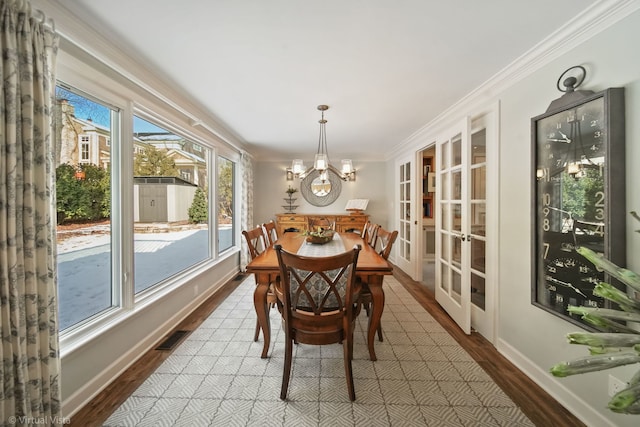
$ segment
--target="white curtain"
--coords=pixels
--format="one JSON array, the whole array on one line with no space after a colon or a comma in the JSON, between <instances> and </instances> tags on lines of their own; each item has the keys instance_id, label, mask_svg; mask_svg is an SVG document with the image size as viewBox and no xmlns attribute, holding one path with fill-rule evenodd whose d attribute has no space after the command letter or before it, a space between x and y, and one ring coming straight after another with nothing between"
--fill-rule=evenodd
<instances>
[{"instance_id":1,"label":"white curtain","mask_svg":"<svg viewBox=\"0 0 640 427\"><path fill-rule=\"evenodd\" d=\"M246 152L242 152L241 167L241 180L242 184L241 199L241 230L248 230L254 227L253 220L253 167L250 155ZM250 259L246 242L243 237L241 240L241 254L240 265L241 271L245 271L246 265L249 263Z\"/></svg>"},{"instance_id":2,"label":"white curtain","mask_svg":"<svg viewBox=\"0 0 640 427\"><path fill-rule=\"evenodd\" d=\"M55 63L58 41L52 22L47 23L41 12L32 13L30 4L23 0L0 0L0 46L2 53L0 68L3 85L0 100L0 327L1 331L0 354L2 361L0 368L0 417L6 425L60 425L60 369L57 308L55 209L55 172L53 168L52 119L51 110L55 84Z\"/></svg>"}]
</instances>

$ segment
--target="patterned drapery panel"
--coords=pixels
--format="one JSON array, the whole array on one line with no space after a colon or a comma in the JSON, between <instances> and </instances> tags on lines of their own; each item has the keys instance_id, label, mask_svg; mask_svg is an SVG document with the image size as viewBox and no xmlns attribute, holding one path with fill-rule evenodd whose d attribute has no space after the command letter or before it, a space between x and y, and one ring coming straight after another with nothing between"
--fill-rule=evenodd
<instances>
[{"instance_id":1,"label":"patterned drapery panel","mask_svg":"<svg viewBox=\"0 0 640 427\"><path fill-rule=\"evenodd\" d=\"M253 167L250 155L246 152L242 152L241 169L242 194L241 195L241 230L248 230L254 227L253 222ZM241 238L241 254L240 265L241 271L245 271L246 267L250 260L247 244L245 240Z\"/></svg>"},{"instance_id":2,"label":"patterned drapery panel","mask_svg":"<svg viewBox=\"0 0 640 427\"><path fill-rule=\"evenodd\" d=\"M55 83L55 61L58 45L58 37L41 12L33 13L28 1L0 0L0 46L2 53L0 72L3 86L3 95L0 99L0 236L0 356L2 360L0 367L0 419L12 425L30 425L34 423L49 425L60 425L60 369L57 308L55 213L55 171L53 167L52 124L51 109Z\"/></svg>"}]
</instances>

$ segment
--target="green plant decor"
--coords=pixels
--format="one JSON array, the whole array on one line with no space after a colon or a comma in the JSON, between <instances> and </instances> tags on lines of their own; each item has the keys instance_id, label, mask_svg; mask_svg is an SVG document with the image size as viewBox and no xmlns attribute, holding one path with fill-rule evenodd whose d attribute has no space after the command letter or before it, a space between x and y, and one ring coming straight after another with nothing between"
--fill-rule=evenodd
<instances>
[{"instance_id":1,"label":"green plant decor","mask_svg":"<svg viewBox=\"0 0 640 427\"><path fill-rule=\"evenodd\" d=\"M588 248L577 246L576 251L585 257L599 269L604 271L627 287L626 293L608 283L602 282L595 286L593 293L618 305L620 310L579 306L569 306L567 310L571 313L581 315L584 320L603 332L574 332L567 335L569 343L589 346L590 355L567 362L562 362L553 366L550 371L555 377L561 377L604 370L624 365L640 364L640 302L640 276L632 271L618 266ZM608 403L608 407L612 412L628 414L640 414L640 368L627 383L627 387L615 394ZM634 218L640 220L636 212L630 212Z\"/></svg>"}]
</instances>

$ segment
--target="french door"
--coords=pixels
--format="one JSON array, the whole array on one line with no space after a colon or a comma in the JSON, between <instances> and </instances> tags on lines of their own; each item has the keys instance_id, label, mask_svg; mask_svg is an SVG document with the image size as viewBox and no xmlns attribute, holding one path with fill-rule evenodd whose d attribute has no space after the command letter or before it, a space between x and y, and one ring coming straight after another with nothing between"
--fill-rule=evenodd
<instances>
[{"instance_id":1,"label":"french door","mask_svg":"<svg viewBox=\"0 0 640 427\"><path fill-rule=\"evenodd\" d=\"M396 165L397 176L398 178L397 197L399 209L398 216L398 236L395 244L397 257L395 260L398 267L404 271L413 271L415 264L414 258L419 260L420 256L416 257L413 253L412 242L415 242L415 227L412 227L412 216L413 212L412 199L412 179L414 174L412 166L413 163L411 159L402 159Z\"/></svg>"},{"instance_id":2,"label":"french door","mask_svg":"<svg viewBox=\"0 0 640 427\"><path fill-rule=\"evenodd\" d=\"M436 300L451 316L465 333L469 334L472 326L492 343L494 334L493 288L487 285L487 186L487 151L488 129L486 116L473 121L467 117L446 132L438 140L436 146L436 155L438 179L436 183L437 203L439 210L436 220Z\"/></svg>"},{"instance_id":3,"label":"french door","mask_svg":"<svg viewBox=\"0 0 640 427\"><path fill-rule=\"evenodd\" d=\"M448 313L466 334L470 334L471 327L470 298L471 293L465 260L469 259L469 248L466 231L469 227L468 220L468 203L464 203L468 198L468 189L466 183L468 179L468 165L466 159L468 155L470 120L466 118L436 141L436 158L438 162L436 185L436 194L439 194L439 212L436 218L436 300Z\"/></svg>"}]
</instances>

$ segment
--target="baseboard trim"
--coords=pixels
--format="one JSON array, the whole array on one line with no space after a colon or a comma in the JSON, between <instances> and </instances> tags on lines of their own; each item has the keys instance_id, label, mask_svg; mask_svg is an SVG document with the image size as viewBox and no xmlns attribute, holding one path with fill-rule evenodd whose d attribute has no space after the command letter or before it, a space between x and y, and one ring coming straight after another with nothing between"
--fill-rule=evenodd
<instances>
[{"instance_id":1,"label":"baseboard trim","mask_svg":"<svg viewBox=\"0 0 640 427\"><path fill-rule=\"evenodd\" d=\"M62 402L62 413L67 418L71 418L86 405L90 403L93 399L149 351L153 349L160 341L204 302L213 295L229 281L233 280L238 274L237 270L228 273L206 291L194 298L189 304L169 318L142 341L118 358L98 375L75 392Z\"/></svg>"},{"instance_id":2,"label":"baseboard trim","mask_svg":"<svg viewBox=\"0 0 640 427\"><path fill-rule=\"evenodd\" d=\"M543 370L509 344L502 339L498 339L496 348L499 352L546 392L584 423L589 426L607 426L611 425L611 420L606 418L600 413L594 410L592 406L588 404L551 376L547 371Z\"/></svg>"}]
</instances>

